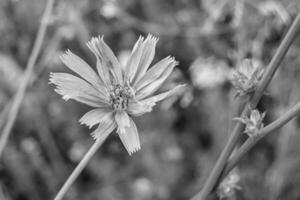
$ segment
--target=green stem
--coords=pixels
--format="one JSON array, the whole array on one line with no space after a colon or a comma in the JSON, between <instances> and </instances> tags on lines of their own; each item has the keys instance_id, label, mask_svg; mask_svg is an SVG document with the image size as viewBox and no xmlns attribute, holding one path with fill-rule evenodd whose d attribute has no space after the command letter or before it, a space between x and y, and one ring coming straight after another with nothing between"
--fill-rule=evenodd
<instances>
[{"instance_id":1,"label":"green stem","mask_svg":"<svg viewBox=\"0 0 300 200\"><path fill-rule=\"evenodd\" d=\"M295 117L300 114L300 102L299 102L294 106L282 116L278 119L262 129L257 133L257 136L248 139L228 161L220 180L226 176L237 164L246 153L260 140L270 133L282 127L283 126Z\"/></svg>"},{"instance_id":2,"label":"green stem","mask_svg":"<svg viewBox=\"0 0 300 200\"><path fill-rule=\"evenodd\" d=\"M12 128L15 121L21 104L25 94L26 89L32 74L37 59L45 36L48 23L53 7L54 3L55 0L48 0L45 10L43 14L42 20L38 30L37 36L34 43L33 49L30 55L29 59L27 63L25 72L24 77L18 88L13 100L11 108L9 111L8 116L7 122L4 127L3 130L0 140L0 159L1 157L4 149L8 140Z\"/></svg>"},{"instance_id":3,"label":"green stem","mask_svg":"<svg viewBox=\"0 0 300 200\"><path fill-rule=\"evenodd\" d=\"M300 14L299 12L294 21L286 35L280 45L268 66L264 75L249 104L251 108L255 108L257 104L262 96L266 88L270 82L289 48L296 36L299 28L300 22ZM238 140L243 127L243 126L239 121L234 128L234 129L218 160L203 187L201 191L196 194L191 200L205 200L215 186L217 181L218 180L225 165ZM242 116L249 113L248 105L246 105L241 115Z\"/></svg>"},{"instance_id":4,"label":"green stem","mask_svg":"<svg viewBox=\"0 0 300 200\"><path fill-rule=\"evenodd\" d=\"M77 178L81 173L88 163L92 157L97 151L103 143L107 137L110 133L111 132L107 132L95 141L95 142L85 155L83 158L73 171L71 175L69 176L67 180L57 194L54 199L55 200L61 200L64 196L68 190Z\"/></svg>"}]
</instances>

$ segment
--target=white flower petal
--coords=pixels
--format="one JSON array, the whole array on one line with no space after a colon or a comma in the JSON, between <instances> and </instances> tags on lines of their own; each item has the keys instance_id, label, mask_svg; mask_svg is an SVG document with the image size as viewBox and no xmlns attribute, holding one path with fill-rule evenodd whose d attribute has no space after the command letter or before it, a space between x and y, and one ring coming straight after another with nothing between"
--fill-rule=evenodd
<instances>
[{"instance_id":1,"label":"white flower petal","mask_svg":"<svg viewBox=\"0 0 300 200\"><path fill-rule=\"evenodd\" d=\"M114 54L108 45L104 42L103 37L102 39L99 48L103 49L102 50L103 58L104 59L108 60L106 62L111 65L111 66L114 70L117 80L118 78L118 83L122 83L123 81L123 74L122 69L119 63L119 62Z\"/></svg>"},{"instance_id":2,"label":"white flower petal","mask_svg":"<svg viewBox=\"0 0 300 200\"><path fill-rule=\"evenodd\" d=\"M151 112L152 111L152 107L156 104L147 103L144 103L136 101L137 102L131 102L129 103L126 111L128 112L128 114L135 116L140 116L148 112Z\"/></svg>"},{"instance_id":3,"label":"white flower petal","mask_svg":"<svg viewBox=\"0 0 300 200\"><path fill-rule=\"evenodd\" d=\"M81 117L79 121L81 123L79 124L84 124L88 126L90 128L99 123L106 120L107 118L111 118L113 113L112 114L112 110L109 108L96 108L98 109L94 109L88 112Z\"/></svg>"},{"instance_id":4,"label":"white flower petal","mask_svg":"<svg viewBox=\"0 0 300 200\"><path fill-rule=\"evenodd\" d=\"M50 83L52 83L56 85L56 87L55 91L61 95L62 95L64 100L73 99L77 101L81 102L94 107L104 107L108 105L108 97L104 97L101 93L88 83L82 79L67 73L51 73L50 76Z\"/></svg>"},{"instance_id":5,"label":"white flower petal","mask_svg":"<svg viewBox=\"0 0 300 200\"><path fill-rule=\"evenodd\" d=\"M171 64L170 67L166 68L166 70L155 80L142 88L138 90L137 89L136 95L136 99L139 100L140 100L151 95L156 91L159 89L159 88L169 76L172 72L175 66L174 64Z\"/></svg>"},{"instance_id":6,"label":"white flower petal","mask_svg":"<svg viewBox=\"0 0 300 200\"><path fill-rule=\"evenodd\" d=\"M102 82L105 86L107 86L111 85L111 78L112 80L114 75L110 71L109 67L105 65L105 61L102 59L101 54L97 46L97 43L99 43L98 38L92 38L87 44L88 48L93 52L97 60L97 70L100 78Z\"/></svg>"},{"instance_id":7,"label":"white flower petal","mask_svg":"<svg viewBox=\"0 0 300 200\"><path fill-rule=\"evenodd\" d=\"M157 102L169 97L181 91L186 86L184 85L179 85L174 88L168 91L151 97L140 101L133 102L129 102L127 110L128 114L135 116L140 116L148 112L151 112L153 107L155 106Z\"/></svg>"},{"instance_id":8,"label":"white flower petal","mask_svg":"<svg viewBox=\"0 0 300 200\"><path fill-rule=\"evenodd\" d=\"M113 116L109 117L107 117L103 119L103 120L99 125L96 130L91 133L91 135L95 140L106 138L117 126L113 118Z\"/></svg>"},{"instance_id":9,"label":"white flower petal","mask_svg":"<svg viewBox=\"0 0 300 200\"><path fill-rule=\"evenodd\" d=\"M157 63L147 71L143 78L140 79L136 85L136 90L138 90L148 85L160 77L164 71L168 70L168 68L172 68L173 69L177 64L177 63L174 58L170 57L167 57Z\"/></svg>"},{"instance_id":10,"label":"white flower petal","mask_svg":"<svg viewBox=\"0 0 300 200\"><path fill-rule=\"evenodd\" d=\"M115 114L115 120L118 126L118 132L122 132L121 133L125 132L125 128L129 127L130 126L130 122L128 114L124 111L117 111Z\"/></svg>"},{"instance_id":11,"label":"white flower petal","mask_svg":"<svg viewBox=\"0 0 300 200\"><path fill-rule=\"evenodd\" d=\"M149 34L146 39L143 43L143 47L142 54L137 70L135 74L135 77L132 83L133 86L143 77L152 61L154 57L155 53L155 48L158 40L159 39Z\"/></svg>"},{"instance_id":12,"label":"white flower petal","mask_svg":"<svg viewBox=\"0 0 300 200\"><path fill-rule=\"evenodd\" d=\"M130 56L125 67L125 75L126 79L130 82L132 81L135 75L140 62L143 51L144 45L144 38L140 36L136 43L135 44L132 51Z\"/></svg>"},{"instance_id":13,"label":"white flower petal","mask_svg":"<svg viewBox=\"0 0 300 200\"><path fill-rule=\"evenodd\" d=\"M61 56L61 59L64 64L70 69L79 75L84 79L93 85L96 86L99 84L99 77L95 72L86 62L76 55L74 54L69 50L67 52Z\"/></svg>"},{"instance_id":14,"label":"white flower petal","mask_svg":"<svg viewBox=\"0 0 300 200\"><path fill-rule=\"evenodd\" d=\"M106 79L110 78L110 82L119 83L123 83L123 75L121 66L116 57L112 51L106 43L104 42L103 37L98 36L100 37L96 38L92 38L87 44L90 49L95 55L97 59L99 62L97 65L98 72L102 79L107 84L109 84ZM106 76L109 75L108 77Z\"/></svg>"},{"instance_id":15,"label":"white flower petal","mask_svg":"<svg viewBox=\"0 0 300 200\"><path fill-rule=\"evenodd\" d=\"M165 99L183 90L184 87L185 89L185 84L180 84L182 85L179 85L172 89L168 91L151 97L143 100L140 102L142 103L150 105L154 105L152 106L156 105L154 104Z\"/></svg>"},{"instance_id":16,"label":"white flower petal","mask_svg":"<svg viewBox=\"0 0 300 200\"><path fill-rule=\"evenodd\" d=\"M139 134L138 136L138 131L135 124L131 118L130 119L130 126L125 128L125 132L118 132L118 134L123 144L127 151L128 151L129 155L131 155L136 152L141 148L140 143Z\"/></svg>"}]
</instances>

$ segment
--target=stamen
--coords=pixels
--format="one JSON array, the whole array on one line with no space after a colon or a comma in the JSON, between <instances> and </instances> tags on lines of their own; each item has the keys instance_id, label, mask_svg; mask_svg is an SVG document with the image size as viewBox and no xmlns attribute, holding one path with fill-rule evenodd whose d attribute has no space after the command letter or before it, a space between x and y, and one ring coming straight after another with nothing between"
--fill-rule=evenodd
<instances>
[{"instance_id":1,"label":"stamen","mask_svg":"<svg viewBox=\"0 0 300 200\"><path fill-rule=\"evenodd\" d=\"M119 84L115 85L114 85L112 90L110 94L110 99L111 105L114 110L125 110L128 106L129 100L133 98L134 98L134 93L133 89L129 86L122 86Z\"/></svg>"}]
</instances>

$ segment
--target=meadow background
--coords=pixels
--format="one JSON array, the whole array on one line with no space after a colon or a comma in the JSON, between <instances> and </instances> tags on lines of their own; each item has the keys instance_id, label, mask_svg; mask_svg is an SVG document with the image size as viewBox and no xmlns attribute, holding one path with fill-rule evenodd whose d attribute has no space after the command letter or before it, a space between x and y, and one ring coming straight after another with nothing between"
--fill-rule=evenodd
<instances>
[{"instance_id":1,"label":"meadow background","mask_svg":"<svg viewBox=\"0 0 300 200\"><path fill-rule=\"evenodd\" d=\"M210 172L227 139L233 123L232 119L240 112L240 101L233 98L234 94L230 81L231 72L243 58L253 58L255 62L263 66L267 65L296 14L300 9L300 2L296 0L265 1L261 0L228 1L224 0L118 0L56 0L46 37L36 66L17 119L0 163L0 200L51 200L58 190L93 142L89 134L92 131L78 123L79 118L91 108L71 100L66 102L53 91L54 85L48 85L49 72L70 72L62 63L58 57L68 48L95 67L95 59L85 44L92 36L102 35L123 64L139 35L151 33L160 38L156 50L155 62L169 55L173 55L180 64L164 85L161 91L180 83L187 83L188 87L185 92L158 104L152 112L136 119L143 148L132 156L128 155L116 134L112 134L94 157L64 199L81 200L179 200L188 199L198 191ZM240 178L239 184L242 188L226 199L251 200L270 200L276 199L295 200L300 199L300 119L298 118L263 140L243 159L238 168L234 171ZM46 1L42 0L0 0L0 131L6 122L8 111L14 94L22 79L26 63L30 54ZM300 36L292 46L268 89L268 94L261 100L258 109L268 112L263 123L267 124L275 119L300 99Z\"/></svg>"}]
</instances>

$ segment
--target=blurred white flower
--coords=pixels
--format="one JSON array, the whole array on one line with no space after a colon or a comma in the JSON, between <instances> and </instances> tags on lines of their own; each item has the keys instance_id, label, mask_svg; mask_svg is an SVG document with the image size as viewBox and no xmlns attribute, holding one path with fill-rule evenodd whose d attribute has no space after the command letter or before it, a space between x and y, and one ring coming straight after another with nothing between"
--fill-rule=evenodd
<instances>
[{"instance_id":1,"label":"blurred white flower","mask_svg":"<svg viewBox=\"0 0 300 200\"><path fill-rule=\"evenodd\" d=\"M149 197L151 197L153 193L153 184L148 178L144 177L139 177L141 178L138 178L134 181L133 186L134 191L137 195L139 197L143 199L149 199Z\"/></svg>"},{"instance_id":2,"label":"blurred white flower","mask_svg":"<svg viewBox=\"0 0 300 200\"><path fill-rule=\"evenodd\" d=\"M176 145L173 145L166 147L164 154L164 155L166 159L166 160L173 161L178 161L182 159L183 157L183 153L181 149L177 146Z\"/></svg>"},{"instance_id":3,"label":"blurred white flower","mask_svg":"<svg viewBox=\"0 0 300 200\"><path fill-rule=\"evenodd\" d=\"M188 107L192 102L194 98L194 94L193 93L192 88L188 87L187 86L184 94L183 94L181 99L180 102L180 106L184 108Z\"/></svg>"},{"instance_id":4,"label":"blurred white flower","mask_svg":"<svg viewBox=\"0 0 300 200\"><path fill-rule=\"evenodd\" d=\"M140 142L138 132L135 124L130 116L139 116L151 111L156 102L160 101L174 94L185 86L179 85L168 91L158 95L150 96L157 91L173 70L177 63L172 57L167 57L157 63L148 70L149 66L154 58L156 42L159 40L151 35L146 38L140 37L134 46L130 56L124 68L122 68L119 62L108 45L104 42L103 37L92 38L87 44L96 57L98 74L83 60L68 50L61 58L64 64L76 73L82 78L66 73L51 73L49 81L57 86L55 91L63 96L65 100L72 99L96 108L88 112L80 119L80 123L85 124L91 128L99 123L98 128L91 134L95 139L99 139L103 135L107 135L117 128L117 132L123 144L130 155L140 149Z\"/></svg>"},{"instance_id":5,"label":"blurred white flower","mask_svg":"<svg viewBox=\"0 0 300 200\"><path fill-rule=\"evenodd\" d=\"M68 155L69 153L69 158L71 158L71 160L75 162L79 162L83 157L85 153L87 150L83 144L78 142L75 142L71 147L69 150Z\"/></svg>"},{"instance_id":6,"label":"blurred white flower","mask_svg":"<svg viewBox=\"0 0 300 200\"><path fill-rule=\"evenodd\" d=\"M119 13L120 15L120 11L117 5L117 2L113 0L106 0L102 6L101 5L100 12L104 17L109 18L113 18L117 16Z\"/></svg>"},{"instance_id":7,"label":"blurred white flower","mask_svg":"<svg viewBox=\"0 0 300 200\"><path fill-rule=\"evenodd\" d=\"M234 195L236 190L240 190L242 189L241 186L238 185L239 180L240 182L240 178L239 176L236 172L232 172L223 180L218 188L217 193L220 199L226 198L230 197Z\"/></svg>"},{"instance_id":8,"label":"blurred white flower","mask_svg":"<svg viewBox=\"0 0 300 200\"><path fill-rule=\"evenodd\" d=\"M1 86L5 85L7 87L11 90L16 90L19 86L22 80L23 75L23 71L22 71L20 66L14 61L12 57L9 56L4 54L0 54L0 80Z\"/></svg>"},{"instance_id":9,"label":"blurred white flower","mask_svg":"<svg viewBox=\"0 0 300 200\"><path fill-rule=\"evenodd\" d=\"M21 141L21 145L22 149L23 149L27 152L30 152L37 151L38 148L37 143L33 138L29 137L26 138Z\"/></svg>"},{"instance_id":10,"label":"blurred white flower","mask_svg":"<svg viewBox=\"0 0 300 200\"><path fill-rule=\"evenodd\" d=\"M230 70L227 65L223 62L217 60L214 58L211 57L207 58L199 58L194 61L190 68L190 73L193 84L197 87L202 88L211 88L219 85L224 83L228 79L228 75Z\"/></svg>"}]
</instances>

